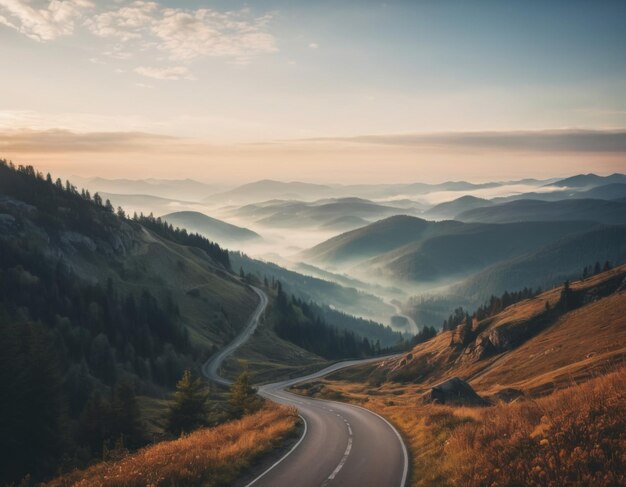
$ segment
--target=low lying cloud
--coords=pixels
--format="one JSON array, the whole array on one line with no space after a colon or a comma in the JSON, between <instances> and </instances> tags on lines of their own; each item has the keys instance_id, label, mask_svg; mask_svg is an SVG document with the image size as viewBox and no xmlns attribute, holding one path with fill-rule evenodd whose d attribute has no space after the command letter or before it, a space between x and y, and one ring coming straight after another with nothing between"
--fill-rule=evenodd
<instances>
[{"instance_id":1,"label":"low lying cloud","mask_svg":"<svg viewBox=\"0 0 626 487\"><path fill-rule=\"evenodd\" d=\"M388 145L430 149L494 150L501 151L530 152L596 152L619 153L626 152L626 130L605 131L599 130L541 130L543 131L477 132L469 132L418 134L367 135L351 137L305 139L311 142L348 142L362 144Z\"/></svg>"},{"instance_id":2,"label":"low lying cloud","mask_svg":"<svg viewBox=\"0 0 626 487\"><path fill-rule=\"evenodd\" d=\"M32 130L25 129L0 131L0 153L60 153L83 152L112 152L161 151L166 146L174 146L184 139L162 135L139 132L101 132L79 133L61 129L43 130Z\"/></svg>"},{"instance_id":3,"label":"low lying cloud","mask_svg":"<svg viewBox=\"0 0 626 487\"><path fill-rule=\"evenodd\" d=\"M41 42L50 41L62 36L70 35L74 32L75 22L81 18L85 10L92 8L94 4L88 0L51 0L46 7L39 8L33 7L29 1L23 0L0 0L0 23L12 28L34 40Z\"/></svg>"},{"instance_id":4,"label":"low lying cloud","mask_svg":"<svg viewBox=\"0 0 626 487\"><path fill-rule=\"evenodd\" d=\"M141 66L134 69L136 73L146 77L162 80L178 80L183 79L188 80L192 80L196 79L187 67L181 66L159 68L157 67L147 67Z\"/></svg>"}]
</instances>

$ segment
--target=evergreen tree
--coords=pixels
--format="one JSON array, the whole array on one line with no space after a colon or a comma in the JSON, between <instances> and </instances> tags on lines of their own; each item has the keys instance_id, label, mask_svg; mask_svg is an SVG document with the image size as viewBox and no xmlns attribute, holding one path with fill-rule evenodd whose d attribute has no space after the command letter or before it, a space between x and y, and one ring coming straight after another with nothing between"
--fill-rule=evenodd
<instances>
[{"instance_id":1,"label":"evergreen tree","mask_svg":"<svg viewBox=\"0 0 626 487\"><path fill-rule=\"evenodd\" d=\"M136 448L145 443L145 438L144 427L141 420L141 416L134 389L130 383L126 382L122 382L116 386L111 403L111 409L113 425L112 429L116 440L121 437L123 444L132 448Z\"/></svg>"},{"instance_id":2,"label":"evergreen tree","mask_svg":"<svg viewBox=\"0 0 626 487\"><path fill-rule=\"evenodd\" d=\"M250 385L248 371L243 371L231 386L230 391L229 403L235 416L239 417L252 412L258 408L258 401L255 395L255 389Z\"/></svg>"},{"instance_id":3,"label":"evergreen tree","mask_svg":"<svg viewBox=\"0 0 626 487\"><path fill-rule=\"evenodd\" d=\"M188 368L183 374L183 376L176 386L176 391L172 402L169 408L167 419L167 428L170 433L177 435L185 432L189 432L197 428L207 424L207 402L209 393L203 381L199 378L193 379L191 372Z\"/></svg>"}]
</instances>

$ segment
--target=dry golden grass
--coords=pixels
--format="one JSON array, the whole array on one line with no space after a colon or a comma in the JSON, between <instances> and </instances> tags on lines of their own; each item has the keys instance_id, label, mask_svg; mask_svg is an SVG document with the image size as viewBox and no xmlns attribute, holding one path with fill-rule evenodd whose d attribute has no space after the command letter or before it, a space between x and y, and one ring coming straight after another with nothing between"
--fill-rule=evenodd
<instances>
[{"instance_id":1,"label":"dry golden grass","mask_svg":"<svg viewBox=\"0 0 626 487\"><path fill-rule=\"evenodd\" d=\"M451 346L452 332L446 332L418 346L401 358L389 360L378 367L369 366L353 371L340 372L323 381L323 395L361 404L388 418L403 433L412 455L412 486L510 486L626 485L626 346L626 290L623 285L608 296L599 292L608 283L625 282L626 270L624 266L571 284L573 290L587 290L592 299L579 308L558 316L517 348L485 358L473 354L472 344L465 349ZM464 378L483 396L491 396L506 388L520 389L526 397L513 404L502 404L485 408L473 408L423 404L419 397L435 384L453 376ZM501 327L523 326L545 310L548 301L554 309L562 290L557 287L531 299L514 304L497 315L474 325L477 333L488 334Z\"/></svg>"},{"instance_id":2,"label":"dry golden grass","mask_svg":"<svg viewBox=\"0 0 626 487\"><path fill-rule=\"evenodd\" d=\"M510 404L500 404L485 408L456 407L421 403L413 386L372 388L362 384L324 380L325 393L339 392L345 400L363 405L388 418L402 432L410 451L412 467L412 487L456 486L460 487L487 486L565 486L576 485L611 486L626 485L626 367L538 399L523 400Z\"/></svg>"},{"instance_id":3,"label":"dry golden grass","mask_svg":"<svg viewBox=\"0 0 626 487\"><path fill-rule=\"evenodd\" d=\"M482 411L476 421L457 428L452 432L445 448L444 466L453 484L471 487L520 485L531 486L563 486L570 485L609 486L626 485L626 368L616 372L537 400L510 405L502 405Z\"/></svg>"},{"instance_id":4,"label":"dry golden grass","mask_svg":"<svg viewBox=\"0 0 626 487\"><path fill-rule=\"evenodd\" d=\"M245 417L213 428L200 430L174 441L164 441L148 447L117 461L99 463L85 470L77 471L50 481L45 485L49 487L74 486L121 487L172 486L213 486L228 485L260 455L274 448L294 431L298 418L295 409L269 404L257 413Z\"/></svg>"},{"instance_id":5,"label":"dry golden grass","mask_svg":"<svg viewBox=\"0 0 626 487\"><path fill-rule=\"evenodd\" d=\"M527 393L544 393L569 384L574 380L578 382L593 376L599 370L603 370L625 360L626 352L626 290L588 304L561 317L549 328L521 346L498 359L497 365L475 376L472 381L472 386L486 394L494 393L504 385L524 390Z\"/></svg>"},{"instance_id":6,"label":"dry golden grass","mask_svg":"<svg viewBox=\"0 0 626 487\"><path fill-rule=\"evenodd\" d=\"M530 334L526 342L510 351L482 358L474 354L475 344L471 344L466 348L450 347L454 332L445 332L426 342L418 345L409 353L384 365L380 371L372 373L372 377L385 377L385 373L398 382L417 383L423 387L433 385L455 375L465 379L481 394L491 395L506 387L518 388L529 394L547 394L558 388L593 377L597 370L605 371L621 366L626 358L626 289L621 289L612 294L589 302L579 308L563 314L549 323L546 329ZM512 305L496 315L474 325L478 340L503 329L522 329L545 310L546 301L556 307L562 288L555 288L537 296ZM571 284L572 289L593 291L599 289L608 282L626 278L626 264L609 271Z\"/></svg>"}]
</instances>

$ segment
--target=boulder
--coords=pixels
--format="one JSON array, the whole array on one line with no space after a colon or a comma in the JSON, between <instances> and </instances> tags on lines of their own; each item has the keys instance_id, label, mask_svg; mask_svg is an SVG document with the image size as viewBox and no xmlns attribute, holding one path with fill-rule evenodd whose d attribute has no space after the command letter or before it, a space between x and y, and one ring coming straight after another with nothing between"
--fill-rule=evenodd
<instances>
[{"instance_id":1,"label":"boulder","mask_svg":"<svg viewBox=\"0 0 626 487\"><path fill-rule=\"evenodd\" d=\"M492 399L498 401L502 401L506 403L510 403L515 401L524 396L523 392L517 389L511 388L502 389L492 396Z\"/></svg>"},{"instance_id":2,"label":"boulder","mask_svg":"<svg viewBox=\"0 0 626 487\"><path fill-rule=\"evenodd\" d=\"M488 405L488 402L478 395L468 383L458 377L454 377L435 386L421 398L426 403L445 404L459 406L483 406Z\"/></svg>"}]
</instances>

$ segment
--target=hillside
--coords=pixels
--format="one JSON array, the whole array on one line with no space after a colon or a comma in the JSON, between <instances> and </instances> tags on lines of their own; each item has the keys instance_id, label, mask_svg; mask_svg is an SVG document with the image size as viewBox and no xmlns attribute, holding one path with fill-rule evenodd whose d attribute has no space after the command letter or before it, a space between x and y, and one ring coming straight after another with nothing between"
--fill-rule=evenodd
<instances>
[{"instance_id":1,"label":"hillside","mask_svg":"<svg viewBox=\"0 0 626 487\"><path fill-rule=\"evenodd\" d=\"M439 229L455 228L463 224L455 222L432 223L422 219L405 215L400 215L387 218L364 227L344 233L319 244L312 248L302 252L301 256L304 260L331 265L341 265L379 255L415 241L440 231Z\"/></svg>"},{"instance_id":2,"label":"hillside","mask_svg":"<svg viewBox=\"0 0 626 487\"><path fill-rule=\"evenodd\" d=\"M252 274L260 283L266 278L271 281L272 279L280 281L286 291L302 299L333 307L338 310L357 316L368 318L384 323L388 317L394 313L394 308L375 295L360 291L355 288L339 284L330 280L321 279L289 270L272 263L250 258L244 254L232 252L231 257L232 264L235 269L243 269L246 274Z\"/></svg>"},{"instance_id":3,"label":"hillside","mask_svg":"<svg viewBox=\"0 0 626 487\"><path fill-rule=\"evenodd\" d=\"M464 196L454 200L438 204L423 213L423 217L430 219L453 219L460 213L477 208L488 207L494 204L490 201L485 199L472 196Z\"/></svg>"},{"instance_id":4,"label":"hillside","mask_svg":"<svg viewBox=\"0 0 626 487\"><path fill-rule=\"evenodd\" d=\"M622 485L624 478L623 460L616 454L624 440L626 355L626 269L625 265L570 284L569 291L559 287L514 304L491 316L481 319L474 317L470 328L462 321L455 330L443 332L399 357L381 363L341 371L323 380L296 386L296 393L351 402L374 410L394 423L401 431L411 447L412 471L411 486L436 486L529 485L559 485L565 477L573 485ZM448 396L442 395L444 390L455 391Z\"/></svg>"},{"instance_id":5,"label":"hillside","mask_svg":"<svg viewBox=\"0 0 626 487\"><path fill-rule=\"evenodd\" d=\"M384 277L413 282L435 282L439 280L457 279L479 271L497 262L506 261L527 253L533 252L566 236L579 233L590 226L580 222L526 222L497 225L487 224L463 224L402 247L361 264L364 268L369 269Z\"/></svg>"},{"instance_id":6,"label":"hillside","mask_svg":"<svg viewBox=\"0 0 626 487\"><path fill-rule=\"evenodd\" d=\"M589 174L582 174L566 178L555 182L549 183L550 186L555 186L580 189L581 188L588 188L615 183L626 183L626 175L617 173L606 176L599 176L590 172Z\"/></svg>"},{"instance_id":7,"label":"hillside","mask_svg":"<svg viewBox=\"0 0 626 487\"><path fill-rule=\"evenodd\" d=\"M418 283L465 277L470 273L480 271L492 264L535 251L566 236L589 230L589 224L582 222L531 222L503 224L464 223L456 221L431 222L410 216L395 216L332 238L302 253L302 259L324 266L343 267L358 275L367 275L387 279Z\"/></svg>"},{"instance_id":8,"label":"hillside","mask_svg":"<svg viewBox=\"0 0 626 487\"><path fill-rule=\"evenodd\" d=\"M287 228L336 229L345 231L391 215L404 213L413 211L385 204L380 204L360 198L350 197L344 198L323 199L311 202L274 200L247 205L228 213L239 218L240 217L264 226L279 228Z\"/></svg>"},{"instance_id":9,"label":"hillside","mask_svg":"<svg viewBox=\"0 0 626 487\"><path fill-rule=\"evenodd\" d=\"M573 380L577 381L590 378L597 372L605 372L624 362L626 354L626 264L616 268L570 284L569 294L561 286L542 293L533 298L511 305L496 315L480 320L474 318L469 329L462 323L454 331L444 331L428 342L418 345L407 355L387 362L372 372L377 381L391 381L415 383L423 387L457 376L469 381L476 391L485 396L494 396L507 388L514 388L531 395L544 394Z\"/></svg>"},{"instance_id":10,"label":"hillside","mask_svg":"<svg viewBox=\"0 0 626 487\"><path fill-rule=\"evenodd\" d=\"M626 197L626 181L621 183L613 183L594 187L588 190L578 192L575 197L583 198L613 200Z\"/></svg>"},{"instance_id":11,"label":"hillside","mask_svg":"<svg viewBox=\"0 0 626 487\"><path fill-rule=\"evenodd\" d=\"M236 247L240 243L260 239L260 235L248 229L241 227L210 217L206 214L194 211L183 211L166 214L161 218L176 227L184 228L191 232L198 233L210 239L222 244Z\"/></svg>"},{"instance_id":12,"label":"hillside","mask_svg":"<svg viewBox=\"0 0 626 487\"><path fill-rule=\"evenodd\" d=\"M563 200L552 202L536 200L520 200L498 205L471 209L457 213L456 219L466 222L501 223L528 221L580 221L585 220L608 224L626 224L626 205L622 202L591 199L576 199L574 200Z\"/></svg>"},{"instance_id":13,"label":"hillside","mask_svg":"<svg viewBox=\"0 0 626 487\"><path fill-rule=\"evenodd\" d=\"M626 261L626 226L599 226L583 233L568 236L538 250L489 267L468 278L450 289L452 293L464 296L476 303L480 303L492 294L498 294L506 290L516 290L524 287L537 288L547 288L569 279L579 276L584 266L608 261L614 264L620 264Z\"/></svg>"}]
</instances>

